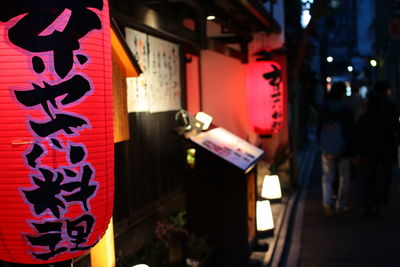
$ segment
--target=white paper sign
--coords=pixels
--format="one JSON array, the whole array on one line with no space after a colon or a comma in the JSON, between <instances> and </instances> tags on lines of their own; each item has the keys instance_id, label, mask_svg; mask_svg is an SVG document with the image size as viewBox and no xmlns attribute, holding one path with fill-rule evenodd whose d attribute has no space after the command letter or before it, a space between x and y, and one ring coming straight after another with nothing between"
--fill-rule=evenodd
<instances>
[{"instance_id":1,"label":"white paper sign","mask_svg":"<svg viewBox=\"0 0 400 267\"><path fill-rule=\"evenodd\" d=\"M179 49L179 45L127 28L125 28L126 40L130 49L137 60L143 72L138 78L131 78L127 79L128 87L128 112L137 112L142 111L159 112L173 110L177 110L181 108L181 93L180 72Z\"/></svg>"},{"instance_id":2,"label":"white paper sign","mask_svg":"<svg viewBox=\"0 0 400 267\"><path fill-rule=\"evenodd\" d=\"M131 51L138 63L142 71L139 77L135 78L127 78L127 88L128 112L135 112L148 111L150 110L148 98L149 86L147 82L148 70L148 61L149 57L148 55L149 51L147 39L147 35L143 33L127 28L126 29L126 41Z\"/></svg>"}]
</instances>

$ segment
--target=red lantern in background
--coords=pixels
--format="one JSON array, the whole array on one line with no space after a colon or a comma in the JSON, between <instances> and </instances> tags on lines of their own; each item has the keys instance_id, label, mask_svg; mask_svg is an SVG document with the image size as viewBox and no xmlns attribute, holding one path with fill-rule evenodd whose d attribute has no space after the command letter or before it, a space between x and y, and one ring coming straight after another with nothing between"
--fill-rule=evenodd
<instances>
[{"instance_id":1,"label":"red lantern in background","mask_svg":"<svg viewBox=\"0 0 400 267\"><path fill-rule=\"evenodd\" d=\"M0 11L0 190L0 260L28 264L39 264L69 260L83 254L96 244L106 230L113 211L114 171L112 85L110 30L108 5L106 0L81 1L54 1L6 0Z\"/></svg>"},{"instance_id":2,"label":"red lantern in background","mask_svg":"<svg viewBox=\"0 0 400 267\"><path fill-rule=\"evenodd\" d=\"M254 131L260 135L270 135L276 133L281 129L282 125L284 110L284 97L283 84L281 76L281 66L276 62L269 60L268 53L264 51L256 54L262 57L253 62L248 65L247 82L248 107L250 123Z\"/></svg>"}]
</instances>

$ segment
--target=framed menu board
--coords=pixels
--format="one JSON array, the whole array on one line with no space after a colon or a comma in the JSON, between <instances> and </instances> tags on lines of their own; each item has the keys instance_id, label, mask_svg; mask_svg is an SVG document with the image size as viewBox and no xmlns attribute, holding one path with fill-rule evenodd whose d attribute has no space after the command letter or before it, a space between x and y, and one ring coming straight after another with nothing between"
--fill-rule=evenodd
<instances>
[{"instance_id":1,"label":"framed menu board","mask_svg":"<svg viewBox=\"0 0 400 267\"><path fill-rule=\"evenodd\" d=\"M225 129L221 127L217 127L206 132L202 132L190 138L192 141L227 161L243 170L247 170L251 166L264 154L263 150L251 144L230 132Z\"/></svg>"}]
</instances>

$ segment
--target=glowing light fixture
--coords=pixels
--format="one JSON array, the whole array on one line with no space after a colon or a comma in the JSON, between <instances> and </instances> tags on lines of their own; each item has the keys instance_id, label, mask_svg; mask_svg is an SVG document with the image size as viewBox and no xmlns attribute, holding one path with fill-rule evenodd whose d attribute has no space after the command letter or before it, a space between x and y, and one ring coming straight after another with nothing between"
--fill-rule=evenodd
<instances>
[{"instance_id":1,"label":"glowing light fixture","mask_svg":"<svg viewBox=\"0 0 400 267\"><path fill-rule=\"evenodd\" d=\"M108 1L75 1L62 0L53 2L45 1L22 1L13 6L3 7L0 17L0 100L0 127L2 131L0 139L0 192L0 259L18 265L26 264L51 266L49 263L67 261L87 253L101 238L107 230L113 212L114 172L113 100L111 35Z\"/></svg>"},{"instance_id":2,"label":"glowing light fixture","mask_svg":"<svg viewBox=\"0 0 400 267\"><path fill-rule=\"evenodd\" d=\"M274 229L274 224L271 206L269 200L264 200L262 201L257 201L256 206L256 217L257 231L263 232L270 231Z\"/></svg>"},{"instance_id":3,"label":"glowing light fixture","mask_svg":"<svg viewBox=\"0 0 400 267\"><path fill-rule=\"evenodd\" d=\"M150 267L146 264L138 264L133 266L131 267Z\"/></svg>"},{"instance_id":4,"label":"glowing light fixture","mask_svg":"<svg viewBox=\"0 0 400 267\"><path fill-rule=\"evenodd\" d=\"M334 61L332 60L334 60L332 56L328 56L326 59L326 61L330 63Z\"/></svg>"},{"instance_id":5,"label":"glowing light fixture","mask_svg":"<svg viewBox=\"0 0 400 267\"><path fill-rule=\"evenodd\" d=\"M278 175L265 175L262 188L261 197L265 198L266 199L278 199L282 198L280 183Z\"/></svg>"},{"instance_id":6,"label":"glowing light fixture","mask_svg":"<svg viewBox=\"0 0 400 267\"><path fill-rule=\"evenodd\" d=\"M330 92L331 88L331 83L327 83L326 86L327 93L328 92Z\"/></svg>"},{"instance_id":7,"label":"glowing light fixture","mask_svg":"<svg viewBox=\"0 0 400 267\"><path fill-rule=\"evenodd\" d=\"M373 67L376 67L377 65L377 61L375 59L371 59L370 61L370 65Z\"/></svg>"},{"instance_id":8,"label":"glowing light fixture","mask_svg":"<svg viewBox=\"0 0 400 267\"><path fill-rule=\"evenodd\" d=\"M115 253L114 240L114 234L113 222L111 218L107 231L101 240L91 249L90 254L91 262L91 266L96 267L115 267L116 265Z\"/></svg>"},{"instance_id":9,"label":"glowing light fixture","mask_svg":"<svg viewBox=\"0 0 400 267\"><path fill-rule=\"evenodd\" d=\"M309 22L311 19L311 17L310 10L303 10L301 16L301 24L303 28L306 28L309 23Z\"/></svg>"},{"instance_id":10,"label":"glowing light fixture","mask_svg":"<svg viewBox=\"0 0 400 267\"><path fill-rule=\"evenodd\" d=\"M194 148L191 148L187 150L187 156L186 154L187 160L187 162L189 166L194 167L195 163L195 159L196 151Z\"/></svg>"},{"instance_id":11,"label":"glowing light fixture","mask_svg":"<svg viewBox=\"0 0 400 267\"><path fill-rule=\"evenodd\" d=\"M352 66L348 66L347 69L350 73L351 72L353 71L353 67Z\"/></svg>"},{"instance_id":12,"label":"glowing light fixture","mask_svg":"<svg viewBox=\"0 0 400 267\"><path fill-rule=\"evenodd\" d=\"M269 52L263 50L253 54L257 57L255 61L250 63L247 68L247 97L249 122L254 132L260 135L271 135L277 133L282 128L284 118L286 115L286 110L284 105L285 101L285 94L284 85L281 67L277 62L270 60L271 56Z\"/></svg>"},{"instance_id":13,"label":"glowing light fixture","mask_svg":"<svg viewBox=\"0 0 400 267\"><path fill-rule=\"evenodd\" d=\"M327 77L326 80L329 84L330 83L332 82L332 78L331 77Z\"/></svg>"},{"instance_id":14,"label":"glowing light fixture","mask_svg":"<svg viewBox=\"0 0 400 267\"><path fill-rule=\"evenodd\" d=\"M216 18L216 16L214 15L209 15L205 18L210 21L217 19Z\"/></svg>"},{"instance_id":15,"label":"glowing light fixture","mask_svg":"<svg viewBox=\"0 0 400 267\"><path fill-rule=\"evenodd\" d=\"M203 123L202 130L207 130L209 127L213 119L213 117L203 112L198 112L195 117L196 119L197 120Z\"/></svg>"},{"instance_id":16,"label":"glowing light fixture","mask_svg":"<svg viewBox=\"0 0 400 267\"><path fill-rule=\"evenodd\" d=\"M346 89L346 96L351 96L352 95L351 91L351 87L349 86L347 86Z\"/></svg>"},{"instance_id":17,"label":"glowing light fixture","mask_svg":"<svg viewBox=\"0 0 400 267\"><path fill-rule=\"evenodd\" d=\"M301 0L302 11L301 14L301 24L303 28L306 28L309 23L309 22L311 19L311 8L314 1L312 0Z\"/></svg>"}]
</instances>

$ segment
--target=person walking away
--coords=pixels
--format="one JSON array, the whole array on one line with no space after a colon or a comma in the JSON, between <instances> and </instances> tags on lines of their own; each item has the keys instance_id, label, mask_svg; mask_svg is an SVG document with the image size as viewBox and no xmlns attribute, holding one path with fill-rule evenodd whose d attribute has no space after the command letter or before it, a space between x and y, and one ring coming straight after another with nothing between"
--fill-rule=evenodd
<instances>
[{"instance_id":1,"label":"person walking away","mask_svg":"<svg viewBox=\"0 0 400 267\"><path fill-rule=\"evenodd\" d=\"M346 96L346 86L344 82L336 82L332 84L331 89L327 96L325 103L321 107L317 128L317 135L321 151L322 171L322 198L324 214L329 217L333 215L335 211L338 213L343 212L349 209L347 201L349 189L350 171L350 157L351 153L349 144L352 134L354 126L354 116L352 110L346 105L344 100ZM332 187L337 171L338 173L339 184L338 187L338 193L335 204L332 195Z\"/></svg>"},{"instance_id":2,"label":"person walking away","mask_svg":"<svg viewBox=\"0 0 400 267\"><path fill-rule=\"evenodd\" d=\"M389 192L392 166L396 158L397 151L396 138L396 127L388 113L388 103L386 97L382 94L371 93L368 100L366 113L362 115L356 125L354 142L358 156L358 160L361 166L363 180L365 185L364 198L365 214L368 216L372 214L379 214L381 207L386 203Z\"/></svg>"},{"instance_id":3,"label":"person walking away","mask_svg":"<svg viewBox=\"0 0 400 267\"><path fill-rule=\"evenodd\" d=\"M345 102L348 106L353 112L354 118L354 122L357 122L361 115L365 113L366 107L366 99L363 98L359 93L359 88L358 86L353 84L351 87L351 95L345 98ZM357 179L360 177L362 170L360 169L361 167L358 161L356 160L351 160L350 165L350 179Z\"/></svg>"},{"instance_id":4,"label":"person walking away","mask_svg":"<svg viewBox=\"0 0 400 267\"><path fill-rule=\"evenodd\" d=\"M370 95L371 96L377 96L382 98L382 101L384 101L383 105L383 110L382 110L388 118L393 125L396 135L398 136L400 132L399 115L399 110L397 105L395 101L391 98L392 92L390 84L390 83L384 80L378 80L374 85L374 89Z\"/></svg>"},{"instance_id":5,"label":"person walking away","mask_svg":"<svg viewBox=\"0 0 400 267\"><path fill-rule=\"evenodd\" d=\"M382 206L387 204L389 195L393 170L398 161L398 145L400 133L399 112L397 104L391 97L391 90L389 82L382 80L378 80L374 85L374 90L369 94L367 108L367 113L360 120L356 127L357 135L364 137L356 140L357 148L362 167L365 184L365 198L366 215L373 213L379 213Z\"/></svg>"}]
</instances>

